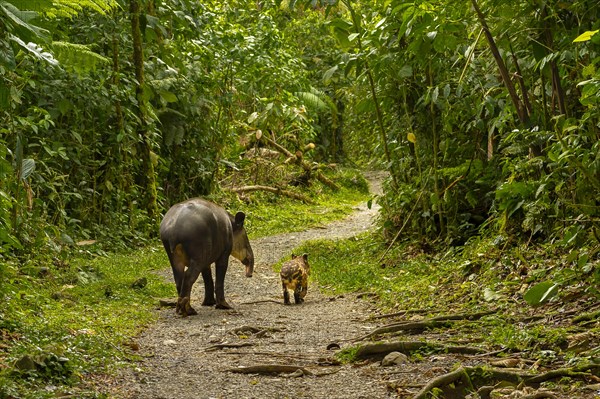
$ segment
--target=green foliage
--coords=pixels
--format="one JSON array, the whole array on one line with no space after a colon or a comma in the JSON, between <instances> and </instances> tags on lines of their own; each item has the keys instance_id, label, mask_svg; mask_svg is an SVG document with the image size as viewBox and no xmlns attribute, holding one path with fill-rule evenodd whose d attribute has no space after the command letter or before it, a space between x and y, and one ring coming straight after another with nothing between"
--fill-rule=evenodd
<instances>
[{"instance_id":1,"label":"green foliage","mask_svg":"<svg viewBox=\"0 0 600 399\"><path fill-rule=\"evenodd\" d=\"M254 238L287 232L304 230L308 228L316 228L334 220L338 220L351 213L356 205L361 202L365 203L369 199L367 183L358 171L346 170L339 173L334 179L341 185L341 189L334 192L316 185L303 190L304 194L316 202L310 204L300 202L296 200L281 198L274 198L272 194L259 194L253 195L250 204L242 206L247 216L246 227L251 237ZM232 200L228 206L233 211L236 205Z\"/></svg>"},{"instance_id":2,"label":"green foliage","mask_svg":"<svg viewBox=\"0 0 600 399\"><path fill-rule=\"evenodd\" d=\"M588 0L567 5L478 2L495 42L490 42L482 32L480 20L468 3L458 6L421 2L392 1L381 3L357 2L348 7L330 7L327 25L338 46L335 70L343 71L352 83L344 86L350 116L346 140L354 145L353 159L382 160L386 144L390 149L390 159L382 166L392 173L392 183L385 192L385 228L397 231L406 223L405 232L430 241L440 240L451 245L460 245L474 235L493 231L490 227L519 239L557 240L578 230L576 245L598 239L588 232L595 231L598 208L592 198L600 186L597 176L597 139L598 50L597 19L598 7ZM514 80L516 97L510 96L506 84L495 71L502 67L488 50L496 47L508 72L523 77L523 81ZM385 115L386 141L374 128L377 97Z\"/></svg>"},{"instance_id":3,"label":"green foliage","mask_svg":"<svg viewBox=\"0 0 600 399\"><path fill-rule=\"evenodd\" d=\"M144 2L142 26L145 82L138 97L132 62L132 37L128 7L115 7L115 1L65 0L53 2L3 2L0 23L7 27L9 36L0 36L1 60L0 88L1 156L0 239L4 244L1 250L24 256L34 248L47 248L58 254L77 241L95 239L107 246L127 246L156 235L157 215L148 214L146 176L150 161L156 174L158 205L162 211L180 200L217 191L218 181L229 171L223 167L229 162L239 163L239 155L248 149L245 137L259 129L272 133L277 142L298 149L316 139L320 129L319 110L309 110L294 93L313 91L304 62L316 63L317 58L308 45L322 15L317 11L284 11L277 2L267 2L257 9L255 3L242 1L232 3L167 1L158 8ZM100 13L80 13L87 8ZM312 25L303 26L302 19L309 20Z\"/></svg>"},{"instance_id":4,"label":"green foliage","mask_svg":"<svg viewBox=\"0 0 600 399\"><path fill-rule=\"evenodd\" d=\"M153 271L164 268L168 261L160 248L146 248L131 254L92 258L85 256L67 262L56 259L50 264L41 259L19 266L19 272L14 264L5 265L2 271L3 285L1 295L3 305L0 315L0 331L6 345L4 354L0 361L2 368L0 372L0 397L46 397L43 393L50 383L58 391L46 392L48 396L56 394L65 389L77 393L77 397L88 397L84 386L79 386L82 377L88 374L109 373L135 356L127 344L156 316L151 310L156 306L156 298L174 295L174 287ZM141 278L147 278L147 284L141 288L132 288L132 283Z\"/></svg>"},{"instance_id":5,"label":"green foliage","mask_svg":"<svg viewBox=\"0 0 600 399\"><path fill-rule=\"evenodd\" d=\"M471 340L477 335L489 346L511 351L519 351L542 363L554 361L560 358L575 358L591 354L580 355L578 351L569 347L569 336L582 330L565 322L550 326L547 322L528 322L524 320L543 314L560 319L565 310L577 306L572 297L578 298L591 305L597 302L600 293L592 288L598 284L592 268L598 269L598 261L586 272L575 273L576 264L588 264L589 257L581 259L580 254L521 250L502 251L502 243L472 241L466 245L464 251L451 251L428 256L417 248L405 244L400 248L395 248L382 260L381 255L388 247L372 236L365 235L341 241L320 240L307 243L294 251L310 253L311 259L311 277L328 293L366 292L375 293L376 305L386 313L418 309L424 314L472 313L486 307L494 308L494 313L474 323L458 323L453 325L453 335L465 335ZM337 354L341 361L354 362L355 347L349 347ZM597 311L573 318L573 323L585 323L597 319ZM528 303L537 307L528 307Z\"/></svg>"},{"instance_id":6,"label":"green foliage","mask_svg":"<svg viewBox=\"0 0 600 399\"><path fill-rule=\"evenodd\" d=\"M336 359L340 361L342 364L351 363L355 361L356 359L356 354L359 348L359 346L349 346L351 347L346 347L341 350L335 354Z\"/></svg>"}]
</instances>

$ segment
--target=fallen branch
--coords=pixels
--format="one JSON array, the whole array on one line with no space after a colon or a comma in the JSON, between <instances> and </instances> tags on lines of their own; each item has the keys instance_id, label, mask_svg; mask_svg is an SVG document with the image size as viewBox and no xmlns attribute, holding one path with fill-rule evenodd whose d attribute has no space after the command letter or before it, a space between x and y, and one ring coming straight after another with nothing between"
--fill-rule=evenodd
<instances>
[{"instance_id":1,"label":"fallen branch","mask_svg":"<svg viewBox=\"0 0 600 399\"><path fill-rule=\"evenodd\" d=\"M235 373L252 374L263 374L286 373L291 373L295 372L299 370L305 375L314 375L312 372L301 366L291 365L267 364L262 365L246 366L242 366L235 368L228 369L227 371Z\"/></svg>"},{"instance_id":2,"label":"fallen branch","mask_svg":"<svg viewBox=\"0 0 600 399\"><path fill-rule=\"evenodd\" d=\"M263 334L267 332L279 332L283 331L282 329L273 327L257 327L246 325L242 325L244 326L237 327L230 330L227 332L235 335L244 334Z\"/></svg>"},{"instance_id":3,"label":"fallen branch","mask_svg":"<svg viewBox=\"0 0 600 399\"><path fill-rule=\"evenodd\" d=\"M270 302L279 304L283 304L283 301L278 301L271 299L268 299L264 300L259 300L247 302L240 303L239 305L248 305L262 303L266 303Z\"/></svg>"},{"instance_id":4,"label":"fallen branch","mask_svg":"<svg viewBox=\"0 0 600 399\"><path fill-rule=\"evenodd\" d=\"M373 357L382 357L391 352L397 351L408 355L418 350L425 349L431 349L438 352L465 354L476 354L485 352L480 348L464 346L449 346L437 343L414 341L399 341L395 342L391 342L370 344L364 345L359 347L355 355L357 358L362 359Z\"/></svg>"},{"instance_id":5,"label":"fallen branch","mask_svg":"<svg viewBox=\"0 0 600 399\"><path fill-rule=\"evenodd\" d=\"M219 349L230 348L239 348L243 347L254 346L254 344L252 343L247 342L243 343L228 343L216 344L211 346L204 349L205 352L212 351Z\"/></svg>"},{"instance_id":6,"label":"fallen branch","mask_svg":"<svg viewBox=\"0 0 600 399\"><path fill-rule=\"evenodd\" d=\"M282 189L275 187L259 185L252 185L250 186L245 186L233 188L230 188L229 191L236 193L250 192L257 191L264 191L271 192L276 194L285 196L302 201L306 203L311 204L315 202L303 195L287 190Z\"/></svg>"},{"instance_id":7,"label":"fallen branch","mask_svg":"<svg viewBox=\"0 0 600 399\"><path fill-rule=\"evenodd\" d=\"M308 162L303 159L303 155L301 151L297 151L295 155L284 147L277 143L266 135L262 135L261 140L265 141L276 150L280 152L286 156L288 160L296 164L302 168L308 177L316 170L315 177L321 182L334 190L339 190L339 187L336 183L329 179L318 170L318 165L314 165Z\"/></svg>"},{"instance_id":8,"label":"fallen branch","mask_svg":"<svg viewBox=\"0 0 600 399\"><path fill-rule=\"evenodd\" d=\"M228 351L223 353L223 355L250 355L265 356L269 356L283 358L303 359L306 360L314 361L319 358L317 355L313 356L303 355L297 353L289 354L275 352L261 351Z\"/></svg>"}]
</instances>

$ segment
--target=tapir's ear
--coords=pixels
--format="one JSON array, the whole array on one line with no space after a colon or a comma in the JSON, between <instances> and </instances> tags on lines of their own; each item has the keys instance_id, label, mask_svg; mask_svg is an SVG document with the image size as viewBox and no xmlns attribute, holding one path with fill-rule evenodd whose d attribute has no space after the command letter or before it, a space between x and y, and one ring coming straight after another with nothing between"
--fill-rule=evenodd
<instances>
[{"instance_id":1,"label":"tapir's ear","mask_svg":"<svg viewBox=\"0 0 600 399\"><path fill-rule=\"evenodd\" d=\"M242 212L238 212L235 216L235 225L240 228L244 226L243 225L245 220L245 214Z\"/></svg>"},{"instance_id":2,"label":"tapir's ear","mask_svg":"<svg viewBox=\"0 0 600 399\"><path fill-rule=\"evenodd\" d=\"M294 259L298 256L297 255L296 256L293 252L292 255L292 259Z\"/></svg>"},{"instance_id":3,"label":"tapir's ear","mask_svg":"<svg viewBox=\"0 0 600 399\"><path fill-rule=\"evenodd\" d=\"M305 252L302 256L305 262L306 260L307 262L308 256L307 252L306 254Z\"/></svg>"}]
</instances>

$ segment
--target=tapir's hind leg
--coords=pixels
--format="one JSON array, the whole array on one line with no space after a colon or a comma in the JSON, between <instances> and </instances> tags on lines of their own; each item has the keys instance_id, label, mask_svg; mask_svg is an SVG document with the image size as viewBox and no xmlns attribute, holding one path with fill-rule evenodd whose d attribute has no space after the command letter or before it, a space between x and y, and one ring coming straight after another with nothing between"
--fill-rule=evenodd
<instances>
[{"instance_id":1,"label":"tapir's hind leg","mask_svg":"<svg viewBox=\"0 0 600 399\"><path fill-rule=\"evenodd\" d=\"M215 283L216 303L216 309L232 309L225 299L224 290L224 286L225 276L227 271L229 259L229 253L224 253L215 263L215 275L216 279Z\"/></svg>"},{"instance_id":2,"label":"tapir's hind leg","mask_svg":"<svg viewBox=\"0 0 600 399\"><path fill-rule=\"evenodd\" d=\"M202 272L202 278L203 276L205 290L204 295L204 300L201 306L212 306L216 304L215 297L215 292L211 269L209 264Z\"/></svg>"},{"instance_id":3,"label":"tapir's hind leg","mask_svg":"<svg viewBox=\"0 0 600 399\"><path fill-rule=\"evenodd\" d=\"M192 287L198 277L200 273L200 268L198 264L191 258L190 263L184 273L183 279L181 287L180 298L178 302L181 301L180 307L183 307L182 312L184 316L197 314L197 312L191 307L190 302Z\"/></svg>"},{"instance_id":4,"label":"tapir's hind leg","mask_svg":"<svg viewBox=\"0 0 600 399\"><path fill-rule=\"evenodd\" d=\"M180 243L172 251L170 243L167 240L162 242L168 256L172 269L178 296L176 311L177 314L182 314L186 306L181 300L182 286L184 278L184 273L189 261L188 257ZM189 298L187 307L189 307Z\"/></svg>"}]
</instances>

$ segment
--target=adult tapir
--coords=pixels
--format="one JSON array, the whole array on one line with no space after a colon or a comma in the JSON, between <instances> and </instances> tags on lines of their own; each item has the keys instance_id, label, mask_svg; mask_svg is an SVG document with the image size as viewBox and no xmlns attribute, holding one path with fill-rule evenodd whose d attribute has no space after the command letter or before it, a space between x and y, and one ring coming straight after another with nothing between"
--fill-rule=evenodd
<instances>
[{"instance_id":1,"label":"adult tapir","mask_svg":"<svg viewBox=\"0 0 600 399\"><path fill-rule=\"evenodd\" d=\"M252 276L254 264L254 256L244 226L245 214L239 211L234 217L221 207L211 202L199 198L195 198L173 205L165 215L160 226L160 236L172 267L175 282L178 294L176 312L184 316L197 314L190 304L191 288L201 273L204 281L205 295L202 306L211 306L216 304L217 309L231 309L230 305L226 302L224 294L224 282L230 255L238 259L245 265L247 278ZM211 263L215 263L216 284L212 282Z\"/></svg>"}]
</instances>

